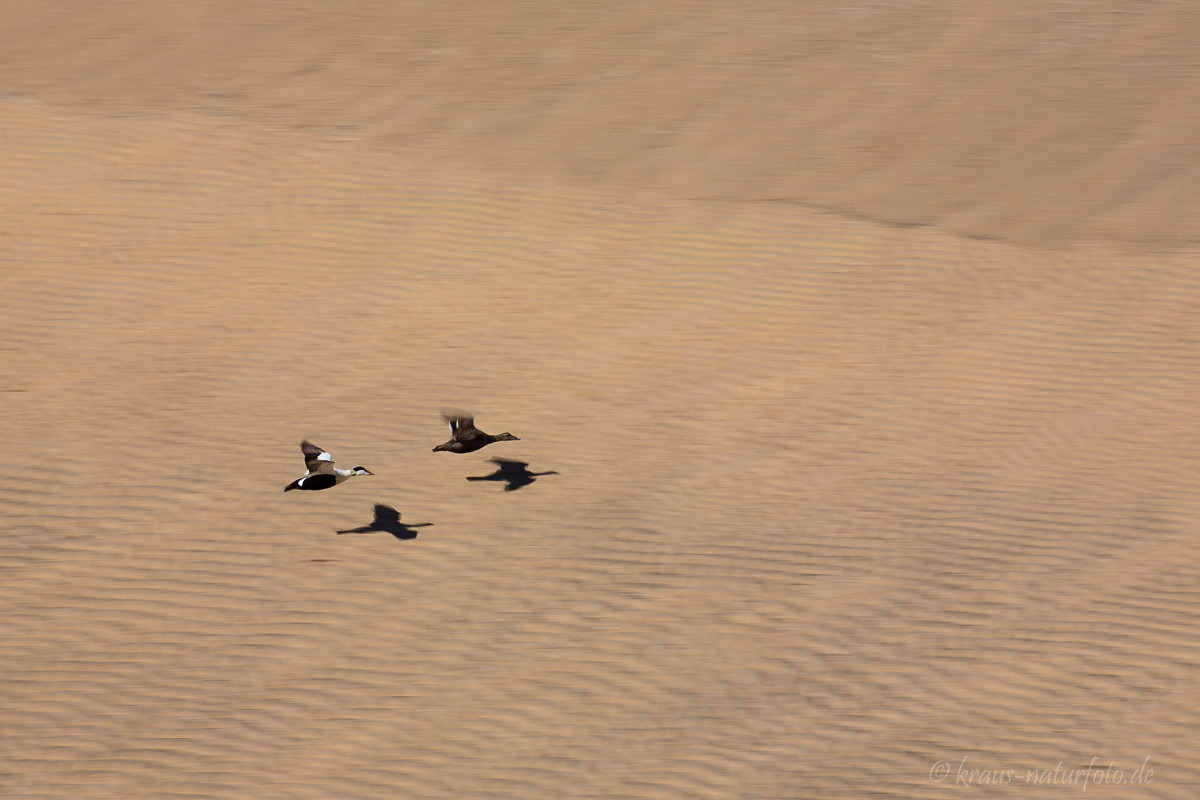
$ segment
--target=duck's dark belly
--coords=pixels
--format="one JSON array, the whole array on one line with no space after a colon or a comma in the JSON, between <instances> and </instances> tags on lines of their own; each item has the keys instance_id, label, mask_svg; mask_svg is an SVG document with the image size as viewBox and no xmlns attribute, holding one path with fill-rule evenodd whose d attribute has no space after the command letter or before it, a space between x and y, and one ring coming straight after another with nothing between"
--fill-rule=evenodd
<instances>
[{"instance_id":1,"label":"duck's dark belly","mask_svg":"<svg viewBox=\"0 0 1200 800\"><path fill-rule=\"evenodd\" d=\"M333 486L337 483L337 476L325 474L306 476L298 488L302 490L320 490L329 488Z\"/></svg>"}]
</instances>

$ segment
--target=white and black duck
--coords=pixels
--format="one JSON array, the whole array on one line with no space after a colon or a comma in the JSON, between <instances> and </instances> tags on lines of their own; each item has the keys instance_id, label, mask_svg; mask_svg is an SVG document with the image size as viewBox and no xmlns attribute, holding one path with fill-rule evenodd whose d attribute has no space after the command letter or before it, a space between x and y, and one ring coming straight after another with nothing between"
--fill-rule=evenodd
<instances>
[{"instance_id":1,"label":"white and black duck","mask_svg":"<svg viewBox=\"0 0 1200 800\"><path fill-rule=\"evenodd\" d=\"M307 470L305 475L284 488L284 492L295 490L321 490L330 488L354 476L375 474L360 465L349 470L336 468L331 455L321 448L305 440L300 445L304 457Z\"/></svg>"}]
</instances>

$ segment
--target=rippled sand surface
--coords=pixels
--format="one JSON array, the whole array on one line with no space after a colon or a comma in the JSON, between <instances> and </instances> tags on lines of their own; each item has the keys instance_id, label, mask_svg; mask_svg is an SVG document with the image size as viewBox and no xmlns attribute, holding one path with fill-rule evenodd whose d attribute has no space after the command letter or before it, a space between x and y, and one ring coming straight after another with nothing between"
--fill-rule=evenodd
<instances>
[{"instance_id":1,"label":"rippled sand surface","mask_svg":"<svg viewBox=\"0 0 1200 800\"><path fill-rule=\"evenodd\" d=\"M1075 795L1092 763L1086 797L1193 798L1200 784L1195 752L1200 646L1196 644L1200 326L1195 147L1197 14L1176 3L1014 3L990 12L942 2L579 6L401 3L176 6L158 0L120 5L11 3L0 36L0 407L8 472L0 504L0 794L7 798L923 798L954 793L1023 798ZM376 473L319 493L281 493L302 471L302 437ZM521 437L466 456L429 452L448 437L438 409L467 407L483 429ZM409 527L368 533L376 505L395 508Z\"/></svg>"}]
</instances>

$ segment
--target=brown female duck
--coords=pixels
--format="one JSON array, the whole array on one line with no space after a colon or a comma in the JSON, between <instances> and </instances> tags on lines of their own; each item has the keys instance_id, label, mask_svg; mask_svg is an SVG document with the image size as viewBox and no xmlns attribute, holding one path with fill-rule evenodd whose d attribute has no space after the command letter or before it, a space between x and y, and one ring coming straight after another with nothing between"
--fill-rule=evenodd
<instances>
[{"instance_id":1,"label":"brown female duck","mask_svg":"<svg viewBox=\"0 0 1200 800\"><path fill-rule=\"evenodd\" d=\"M507 432L494 435L485 433L474 426L473 416L462 412L443 412L443 417L449 425L452 436L450 440L433 448L433 452L442 451L457 453L468 453L476 451L494 442L501 441L515 441L520 439Z\"/></svg>"}]
</instances>

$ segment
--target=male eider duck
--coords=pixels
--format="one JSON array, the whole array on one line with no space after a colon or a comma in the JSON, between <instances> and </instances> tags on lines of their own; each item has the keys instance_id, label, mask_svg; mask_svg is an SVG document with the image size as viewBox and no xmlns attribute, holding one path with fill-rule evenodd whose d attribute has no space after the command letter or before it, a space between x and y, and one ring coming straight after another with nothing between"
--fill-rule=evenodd
<instances>
[{"instance_id":1,"label":"male eider duck","mask_svg":"<svg viewBox=\"0 0 1200 800\"><path fill-rule=\"evenodd\" d=\"M494 442L501 441L515 441L520 439L507 432L494 435L485 433L474 426L473 416L462 412L443 412L443 417L449 425L452 436L450 440L433 448L433 452L442 451L457 453L468 453L476 451Z\"/></svg>"},{"instance_id":2,"label":"male eider duck","mask_svg":"<svg viewBox=\"0 0 1200 800\"><path fill-rule=\"evenodd\" d=\"M283 491L300 490L320 490L329 488L357 475L373 475L373 473L361 466L346 470L334 467L331 455L321 448L305 440L300 446L305 459L307 470L306 475L286 486Z\"/></svg>"}]
</instances>

